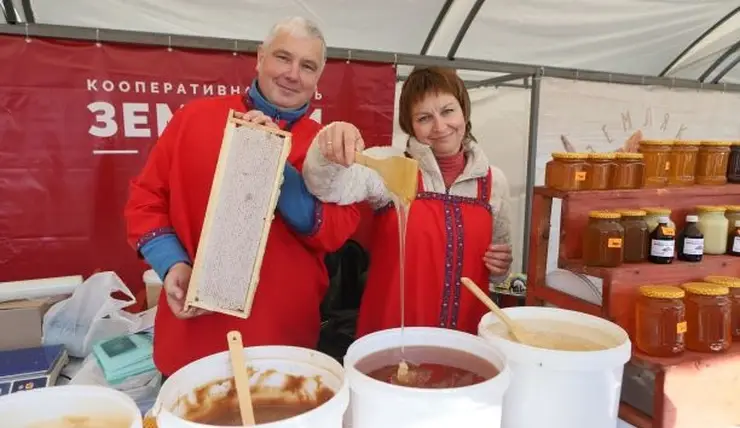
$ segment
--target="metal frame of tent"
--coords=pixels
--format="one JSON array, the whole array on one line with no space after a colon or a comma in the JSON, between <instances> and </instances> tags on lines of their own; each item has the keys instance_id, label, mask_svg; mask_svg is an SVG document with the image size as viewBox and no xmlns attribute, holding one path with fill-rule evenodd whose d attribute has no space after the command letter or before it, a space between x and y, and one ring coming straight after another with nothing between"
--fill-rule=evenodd
<instances>
[{"instance_id":1,"label":"metal frame of tent","mask_svg":"<svg viewBox=\"0 0 740 428\"><path fill-rule=\"evenodd\" d=\"M361 61L418 67L431 66L441 66L464 70L504 73L500 76L468 83L469 88L492 86L514 86L531 90L526 180L524 237L528 236L531 229L531 212L532 194L534 190L541 78L545 76L567 79L618 84L660 86L674 88L683 88L707 91L740 92L740 84L718 83L731 67L725 67L721 76L715 78L711 84L700 80L692 80L661 76L653 76L595 71L474 59L454 58L457 47L464 36L462 28L447 57L378 51L328 48L328 58L351 61ZM0 34L45 38L158 46L173 48L200 49L232 52L255 53L261 41L243 40L181 35L41 24L19 23L15 24L0 24ZM736 52L740 54L740 40L726 51L710 68L715 69ZM1 0L6 15L15 13L10 0ZM525 246L523 250L522 265L526 266L528 262L528 250ZM466 20L467 27L475 16L472 9ZM423 50L427 49L434 36L431 31ZM731 62L733 66L740 63L740 56ZM512 84L508 82L523 80L524 84ZM738 7L725 21L740 10ZM476 0L479 9L482 0Z\"/></svg>"}]
</instances>

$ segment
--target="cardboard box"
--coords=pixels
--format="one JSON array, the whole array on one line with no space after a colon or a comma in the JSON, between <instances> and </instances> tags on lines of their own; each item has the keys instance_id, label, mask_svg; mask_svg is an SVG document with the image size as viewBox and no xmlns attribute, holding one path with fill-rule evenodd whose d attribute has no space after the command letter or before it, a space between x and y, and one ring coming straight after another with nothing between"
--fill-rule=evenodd
<instances>
[{"instance_id":1,"label":"cardboard box","mask_svg":"<svg viewBox=\"0 0 740 428\"><path fill-rule=\"evenodd\" d=\"M0 329L0 351L41 346L42 342L42 334L43 316L50 307L67 296L60 297L10 301L0 303L0 326L13 326L10 328L4 328Z\"/></svg>"}]
</instances>

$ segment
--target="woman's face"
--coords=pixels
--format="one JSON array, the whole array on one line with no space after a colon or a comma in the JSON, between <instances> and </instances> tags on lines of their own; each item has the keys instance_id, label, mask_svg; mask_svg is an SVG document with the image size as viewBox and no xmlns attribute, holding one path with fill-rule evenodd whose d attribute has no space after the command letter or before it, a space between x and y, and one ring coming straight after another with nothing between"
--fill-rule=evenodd
<instances>
[{"instance_id":1,"label":"woman's face","mask_svg":"<svg viewBox=\"0 0 740 428\"><path fill-rule=\"evenodd\" d=\"M420 142L430 146L435 155L440 157L455 155L460 151L466 128L465 118L460 103L451 93L431 93L412 107L412 116L414 136Z\"/></svg>"}]
</instances>

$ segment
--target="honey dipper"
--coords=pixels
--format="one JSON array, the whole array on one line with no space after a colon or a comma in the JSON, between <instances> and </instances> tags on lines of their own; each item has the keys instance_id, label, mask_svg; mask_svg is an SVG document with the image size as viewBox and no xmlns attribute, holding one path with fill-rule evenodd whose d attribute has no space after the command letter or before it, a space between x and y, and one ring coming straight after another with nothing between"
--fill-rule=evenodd
<instances>
[{"instance_id":1,"label":"honey dipper","mask_svg":"<svg viewBox=\"0 0 740 428\"><path fill-rule=\"evenodd\" d=\"M226 335L230 353L230 358L235 381L241 417L243 426L251 426L255 425L255 419L252 404L250 386L244 354L244 349L241 334L237 331L231 331Z\"/></svg>"},{"instance_id":2,"label":"honey dipper","mask_svg":"<svg viewBox=\"0 0 740 428\"><path fill-rule=\"evenodd\" d=\"M496 315L507 327L513 339L521 343L525 344L530 341L527 339L532 335L514 321L487 296L485 292L470 279L464 276L461 281L466 288L470 291Z\"/></svg>"}]
</instances>

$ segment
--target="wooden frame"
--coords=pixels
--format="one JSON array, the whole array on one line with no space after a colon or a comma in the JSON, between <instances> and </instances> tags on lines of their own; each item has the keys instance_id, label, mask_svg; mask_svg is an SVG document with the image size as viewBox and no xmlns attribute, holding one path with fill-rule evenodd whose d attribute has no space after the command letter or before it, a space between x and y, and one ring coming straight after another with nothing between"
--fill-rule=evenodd
<instances>
[{"instance_id":1,"label":"wooden frame","mask_svg":"<svg viewBox=\"0 0 740 428\"><path fill-rule=\"evenodd\" d=\"M236 117L232 109L227 118L222 143L200 238L185 302L185 308L194 307L246 319L250 315L258 283L266 245L283 179L283 171L291 149L292 137L291 133L285 131L251 123ZM208 279L214 276L214 265L211 259L222 255L214 247L215 243L225 239L234 240L234 236L219 236L219 232L214 227L215 222L232 221L247 221L246 219L234 218L230 212L224 212L220 198L225 181L232 174L244 174L236 170L230 170L229 162L239 148L235 139L240 128L248 128L281 137L282 144L272 186L269 190L269 197L266 206L252 206L245 204L248 208L261 215L262 223L259 236L246 236L241 238L259 240L255 252L253 266L236 266L237 270L228 277L242 277L239 281L249 278L241 286L247 288L245 301L239 309L221 307L203 299L205 288L210 287ZM235 282L227 287L233 287L241 285Z\"/></svg>"}]
</instances>

